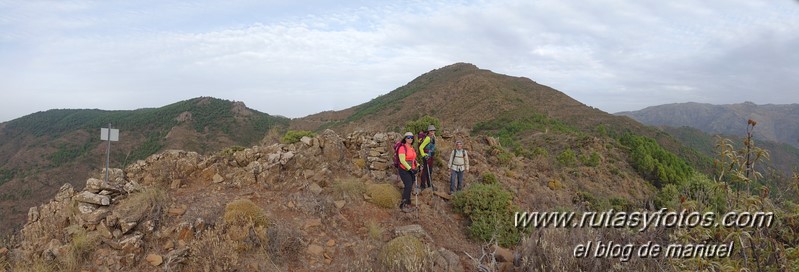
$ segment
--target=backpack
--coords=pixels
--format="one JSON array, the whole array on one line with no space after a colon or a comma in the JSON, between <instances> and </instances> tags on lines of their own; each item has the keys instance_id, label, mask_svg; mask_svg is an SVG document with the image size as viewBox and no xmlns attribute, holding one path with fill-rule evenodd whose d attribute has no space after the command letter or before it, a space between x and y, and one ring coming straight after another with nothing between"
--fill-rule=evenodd
<instances>
[{"instance_id":1,"label":"backpack","mask_svg":"<svg viewBox=\"0 0 799 272\"><path fill-rule=\"evenodd\" d=\"M404 139L395 144L393 148L394 151L393 162L394 167L399 169L400 168L399 149L404 145L403 143Z\"/></svg>"},{"instance_id":2,"label":"backpack","mask_svg":"<svg viewBox=\"0 0 799 272\"><path fill-rule=\"evenodd\" d=\"M454 162L455 157L458 152L457 150L453 150L452 155L452 159L451 157L450 161ZM462 158L463 156L464 160L467 155L466 156L466 151L465 149L461 151L462 155L461 156Z\"/></svg>"},{"instance_id":3,"label":"backpack","mask_svg":"<svg viewBox=\"0 0 799 272\"><path fill-rule=\"evenodd\" d=\"M431 139L427 146L425 146L424 152L427 153L431 153L431 156L435 151L435 144L436 146L435 139L437 138L431 138ZM419 134L423 136L419 138L418 145L418 149L421 150L421 145L428 136L426 133L421 133Z\"/></svg>"}]
</instances>

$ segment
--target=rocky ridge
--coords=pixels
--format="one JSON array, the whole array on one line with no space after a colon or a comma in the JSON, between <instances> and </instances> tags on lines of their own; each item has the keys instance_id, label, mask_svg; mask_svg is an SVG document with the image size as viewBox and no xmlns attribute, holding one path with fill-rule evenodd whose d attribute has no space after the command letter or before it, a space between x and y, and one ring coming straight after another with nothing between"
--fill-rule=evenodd
<instances>
[{"instance_id":1,"label":"rocky ridge","mask_svg":"<svg viewBox=\"0 0 799 272\"><path fill-rule=\"evenodd\" d=\"M444 189L434 192L425 189L414 200L419 208L417 213L403 213L396 209L385 209L368 202L371 196L341 197L343 180L363 185L390 184L400 187L391 162L393 156L391 148L401 134L357 131L342 137L330 129L314 137L305 137L295 144L277 144L240 149L230 148L208 156L180 150L170 150L136 162L123 169L111 169L108 182L95 177L87 179L83 189L77 190L66 183L50 202L31 208L19 242L5 254L16 264L30 265L31 260L54 265L62 269L95 271L212 270L369 271L378 265L374 260L386 242L398 237L413 236L424 244L427 251L425 263L434 271L465 271L478 267L472 257L489 251L503 269L510 271L518 256L511 250L500 248L486 249L481 243L468 238L464 229L467 219L453 211ZM512 166L500 166L495 154L502 148L496 138L481 136L473 138L463 131L442 131L438 148L448 155L455 140L462 140L470 153L473 172L467 178L467 183L479 182L476 177L488 171L504 171L501 182L516 193L518 204L524 208L536 207L551 208L566 202L571 203L579 182L566 182L553 190L552 181L569 173L556 171L543 160L531 162L521 157L513 158ZM255 226L240 234L221 220L227 204L238 199L249 199L264 211L270 224L262 236ZM433 174L436 186L447 188L448 172L440 170ZM603 175L594 168L595 175L585 177L585 184L599 188L607 187L597 180ZM642 183L633 179L624 190L643 195ZM234 247L225 247L225 239L239 241ZM440 156L437 164L441 167L446 159ZM213 252L213 248L226 249L225 253ZM597 146L604 146L603 140L596 138Z\"/></svg>"}]
</instances>

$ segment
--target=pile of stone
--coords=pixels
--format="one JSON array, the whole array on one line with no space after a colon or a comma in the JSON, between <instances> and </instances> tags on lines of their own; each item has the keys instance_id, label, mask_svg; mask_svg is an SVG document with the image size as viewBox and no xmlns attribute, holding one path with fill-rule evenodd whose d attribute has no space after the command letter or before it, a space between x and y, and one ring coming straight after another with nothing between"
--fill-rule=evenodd
<instances>
[{"instance_id":1,"label":"pile of stone","mask_svg":"<svg viewBox=\"0 0 799 272\"><path fill-rule=\"evenodd\" d=\"M400 134L392 132L386 133L372 133L361 131L357 131L348 135L345 141L345 145L354 155L354 160L362 160L364 163L363 167L374 179L383 179L387 177L387 173L390 173L392 169L392 162L393 152L392 148L396 141L400 138Z\"/></svg>"}]
</instances>

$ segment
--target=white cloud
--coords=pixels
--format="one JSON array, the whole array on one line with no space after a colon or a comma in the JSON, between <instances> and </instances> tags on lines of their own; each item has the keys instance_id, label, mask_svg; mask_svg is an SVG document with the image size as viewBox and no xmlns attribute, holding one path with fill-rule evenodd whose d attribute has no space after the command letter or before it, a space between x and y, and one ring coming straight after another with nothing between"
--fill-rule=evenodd
<instances>
[{"instance_id":1,"label":"white cloud","mask_svg":"<svg viewBox=\"0 0 799 272\"><path fill-rule=\"evenodd\" d=\"M92 108L125 109L157 106L202 95L245 101L251 107L264 112L294 117L353 106L397 88L424 72L456 62L469 62L500 73L529 78L560 90L585 103L607 111L633 110L651 105L695 99L713 103L726 103L750 100L760 103L799 103L797 95L799 58L794 52L799 42L799 6L789 1L763 3L747 1L673 1L632 2L512 1L472 2L347 2L313 5L264 1L116 2L65 1L55 3L0 1L0 71L5 76L0 85L0 121L9 120L34 111L52 108ZM763 94L757 97L749 95L754 88Z\"/></svg>"}]
</instances>

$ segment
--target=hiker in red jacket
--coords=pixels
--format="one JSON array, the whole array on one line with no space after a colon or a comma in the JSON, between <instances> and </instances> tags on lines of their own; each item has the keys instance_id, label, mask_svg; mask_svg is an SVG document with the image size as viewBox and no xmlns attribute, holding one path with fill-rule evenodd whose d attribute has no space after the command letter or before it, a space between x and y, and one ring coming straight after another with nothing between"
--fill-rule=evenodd
<instances>
[{"instance_id":1,"label":"hiker in red jacket","mask_svg":"<svg viewBox=\"0 0 799 272\"><path fill-rule=\"evenodd\" d=\"M414 135L410 132L406 132L402 140L403 144L396 150L399 160L398 174L402 181L403 181L404 187L402 194L402 200L400 205L401 211L408 212L413 210L410 197L414 185L415 175L418 170L416 159L417 155L415 150L412 145L414 140Z\"/></svg>"}]
</instances>

